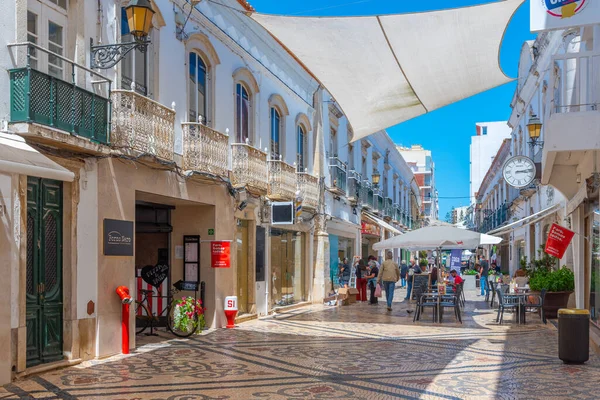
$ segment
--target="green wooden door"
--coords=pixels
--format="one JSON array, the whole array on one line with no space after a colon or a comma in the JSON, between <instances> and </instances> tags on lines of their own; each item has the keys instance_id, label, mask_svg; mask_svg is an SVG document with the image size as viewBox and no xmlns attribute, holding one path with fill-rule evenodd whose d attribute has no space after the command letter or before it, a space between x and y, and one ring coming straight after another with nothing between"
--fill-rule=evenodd
<instances>
[{"instance_id":1,"label":"green wooden door","mask_svg":"<svg viewBox=\"0 0 600 400\"><path fill-rule=\"evenodd\" d=\"M29 177L27 192L27 246L26 291L27 367L63 359L63 330L62 293L62 183L58 181Z\"/></svg>"}]
</instances>

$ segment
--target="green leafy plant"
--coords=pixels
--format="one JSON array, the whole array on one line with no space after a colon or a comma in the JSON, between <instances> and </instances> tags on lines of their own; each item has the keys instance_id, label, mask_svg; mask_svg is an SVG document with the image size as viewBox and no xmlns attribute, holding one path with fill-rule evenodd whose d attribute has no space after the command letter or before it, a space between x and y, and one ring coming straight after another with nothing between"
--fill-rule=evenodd
<instances>
[{"instance_id":1,"label":"green leafy plant","mask_svg":"<svg viewBox=\"0 0 600 400\"><path fill-rule=\"evenodd\" d=\"M181 331L189 331L190 327L197 328L197 333L200 333L205 327L204 309L201 300L196 300L192 297L182 297L182 299L176 301L174 313L174 328ZM197 314L197 318L193 317Z\"/></svg>"},{"instance_id":2,"label":"green leafy plant","mask_svg":"<svg viewBox=\"0 0 600 400\"><path fill-rule=\"evenodd\" d=\"M526 267L527 275L532 277L541 272L552 272L558 264L559 259L548 254L544 250L544 246L540 246L540 248L538 251L538 258L531 261Z\"/></svg>"},{"instance_id":3,"label":"green leafy plant","mask_svg":"<svg viewBox=\"0 0 600 400\"><path fill-rule=\"evenodd\" d=\"M419 262L419 266L422 267L426 267L428 266L428 262L427 259L423 258L421 258Z\"/></svg>"},{"instance_id":4,"label":"green leafy plant","mask_svg":"<svg viewBox=\"0 0 600 400\"><path fill-rule=\"evenodd\" d=\"M467 270L463 273L463 275L472 276L476 275L479 273L475 270L471 269Z\"/></svg>"},{"instance_id":5,"label":"green leafy plant","mask_svg":"<svg viewBox=\"0 0 600 400\"><path fill-rule=\"evenodd\" d=\"M556 271L539 270L530 278L529 285L532 291L540 291L545 288L549 292L559 292L574 291L574 273L564 266Z\"/></svg>"}]
</instances>

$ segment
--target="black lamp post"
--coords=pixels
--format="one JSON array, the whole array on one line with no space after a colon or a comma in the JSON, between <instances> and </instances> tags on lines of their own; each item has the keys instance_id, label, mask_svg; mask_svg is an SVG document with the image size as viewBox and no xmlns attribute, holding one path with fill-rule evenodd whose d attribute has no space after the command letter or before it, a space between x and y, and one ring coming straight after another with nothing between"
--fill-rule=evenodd
<instances>
[{"instance_id":1,"label":"black lamp post","mask_svg":"<svg viewBox=\"0 0 600 400\"><path fill-rule=\"evenodd\" d=\"M150 0L130 0L129 4L125 9L129 31L134 38L133 42L94 46L91 38L91 69L105 69L112 68L128 53L136 48L143 52L145 52L150 42L147 37L152 27L152 19L155 12L152 7Z\"/></svg>"}]
</instances>

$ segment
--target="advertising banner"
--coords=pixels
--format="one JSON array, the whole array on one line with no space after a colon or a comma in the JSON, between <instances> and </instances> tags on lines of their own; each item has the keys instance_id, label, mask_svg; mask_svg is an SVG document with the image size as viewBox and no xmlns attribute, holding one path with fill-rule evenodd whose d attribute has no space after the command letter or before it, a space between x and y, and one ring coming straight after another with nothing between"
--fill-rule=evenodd
<instances>
[{"instance_id":1,"label":"advertising banner","mask_svg":"<svg viewBox=\"0 0 600 400\"><path fill-rule=\"evenodd\" d=\"M545 248L545 252L550 255L559 258L563 258L564 254L566 251L575 233L574 232L559 225L553 224L549 232Z\"/></svg>"},{"instance_id":2,"label":"advertising banner","mask_svg":"<svg viewBox=\"0 0 600 400\"><path fill-rule=\"evenodd\" d=\"M380 227L376 225L369 223L365 221L361 221L361 233L363 234L375 236L380 236L381 234Z\"/></svg>"},{"instance_id":3,"label":"advertising banner","mask_svg":"<svg viewBox=\"0 0 600 400\"><path fill-rule=\"evenodd\" d=\"M531 17L530 28L532 32L548 30L561 29L585 25L591 25L600 23L600 1L596 0L530 0L530 13Z\"/></svg>"},{"instance_id":4,"label":"advertising banner","mask_svg":"<svg viewBox=\"0 0 600 400\"><path fill-rule=\"evenodd\" d=\"M450 271L455 270L459 272L460 272L461 268L462 254L462 250L458 249L457 251L456 249L451 251Z\"/></svg>"},{"instance_id":5,"label":"advertising banner","mask_svg":"<svg viewBox=\"0 0 600 400\"><path fill-rule=\"evenodd\" d=\"M227 241L211 241L211 268L231 268L230 256L230 252L231 242Z\"/></svg>"}]
</instances>

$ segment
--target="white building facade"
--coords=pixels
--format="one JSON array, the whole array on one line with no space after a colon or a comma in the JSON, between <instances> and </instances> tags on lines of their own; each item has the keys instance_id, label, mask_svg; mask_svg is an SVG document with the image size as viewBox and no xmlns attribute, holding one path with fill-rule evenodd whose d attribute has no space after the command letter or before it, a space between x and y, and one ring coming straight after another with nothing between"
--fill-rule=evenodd
<instances>
[{"instance_id":1,"label":"white building facade","mask_svg":"<svg viewBox=\"0 0 600 400\"><path fill-rule=\"evenodd\" d=\"M410 166L417 182L420 188L421 204L421 215L424 219L433 220L439 219L439 209L438 192L436 186L435 164L430 150L426 150L420 145L415 145L408 147L398 146L398 150Z\"/></svg>"},{"instance_id":2,"label":"white building facade","mask_svg":"<svg viewBox=\"0 0 600 400\"><path fill-rule=\"evenodd\" d=\"M470 188L471 204L475 204L475 197L484 178L491 165L494 158L504 139L509 138L511 133L510 128L504 120L503 122L486 122L476 123L476 135L471 137L470 152Z\"/></svg>"}]
</instances>

